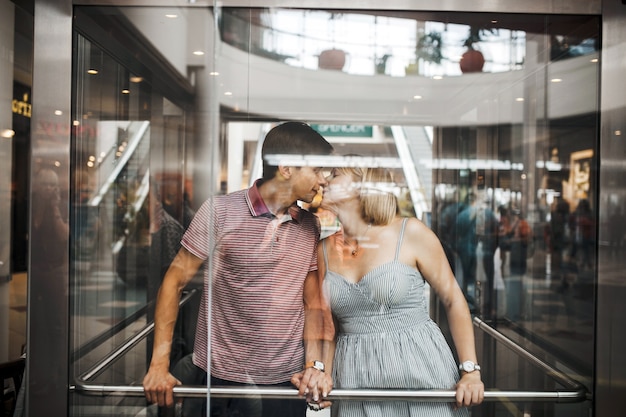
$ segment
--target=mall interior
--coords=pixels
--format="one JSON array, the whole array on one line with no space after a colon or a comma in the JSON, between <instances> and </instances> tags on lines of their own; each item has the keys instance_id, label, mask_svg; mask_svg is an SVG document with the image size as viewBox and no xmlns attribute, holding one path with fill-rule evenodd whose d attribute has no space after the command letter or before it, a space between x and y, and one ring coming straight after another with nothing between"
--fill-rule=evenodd
<instances>
[{"instance_id":1,"label":"mall interior","mask_svg":"<svg viewBox=\"0 0 626 417\"><path fill-rule=\"evenodd\" d=\"M152 351L155 301L159 285L181 239L164 230L164 218L185 230L206 198L249 188L262 173L261 144L269 129L284 121L304 121L328 140L342 162L389 169L395 180L388 185L397 198L402 216L417 218L436 233L470 306L486 401L470 409L473 417L622 417L626 392L626 183L626 83L626 2L622 0L433 1L419 0L299 1L171 0L0 0L0 157L0 318L0 378L3 384L1 416L157 416L165 412L146 402L142 386ZM494 252L487 249L487 234L474 230L473 264L460 254L459 218L470 202L496 222ZM203 282L200 274L184 289L177 326L179 358L191 353ZM453 401L452 386L435 390L399 390L392 395L406 401ZM334 390L329 396L333 402L367 398L389 402L391 393L383 388L366 392ZM440 299L432 290L426 294L430 315L448 338L450 329ZM322 226L322 238L337 232L342 224L314 203L302 207L315 212ZM219 395L211 385L176 387L178 399ZM302 401L290 387L277 393L221 391L224 396L265 395ZM506 233L524 224L523 238Z\"/></svg>"}]
</instances>

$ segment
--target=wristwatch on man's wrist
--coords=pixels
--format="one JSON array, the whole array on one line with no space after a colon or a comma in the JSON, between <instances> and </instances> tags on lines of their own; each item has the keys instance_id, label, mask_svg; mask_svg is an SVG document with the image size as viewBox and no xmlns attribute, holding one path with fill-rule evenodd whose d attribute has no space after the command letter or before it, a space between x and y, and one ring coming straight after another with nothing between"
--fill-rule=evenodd
<instances>
[{"instance_id":1,"label":"wristwatch on man's wrist","mask_svg":"<svg viewBox=\"0 0 626 417\"><path fill-rule=\"evenodd\" d=\"M468 360L463 362L459 365L459 370L464 372L469 373L476 371L480 371L480 366L472 361Z\"/></svg>"},{"instance_id":2,"label":"wristwatch on man's wrist","mask_svg":"<svg viewBox=\"0 0 626 417\"><path fill-rule=\"evenodd\" d=\"M310 368L314 368L322 372L326 371L325 370L325 366L323 362L316 360L312 361L310 361L305 364L305 369Z\"/></svg>"}]
</instances>

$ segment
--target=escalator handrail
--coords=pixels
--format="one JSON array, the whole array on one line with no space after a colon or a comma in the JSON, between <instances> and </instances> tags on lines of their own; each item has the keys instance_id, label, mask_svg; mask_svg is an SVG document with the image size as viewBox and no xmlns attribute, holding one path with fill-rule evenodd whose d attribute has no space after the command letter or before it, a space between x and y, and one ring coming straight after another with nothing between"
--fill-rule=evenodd
<instances>
[{"instance_id":1,"label":"escalator handrail","mask_svg":"<svg viewBox=\"0 0 626 417\"><path fill-rule=\"evenodd\" d=\"M513 351L544 371L548 375L562 385L572 390L584 389L586 392L586 388L582 384L538 358L504 335L477 317L476 316L473 320L475 326L489 335L499 342L503 344L508 348Z\"/></svg>"},{"instance_id":2,"label":"escalator handrail","mask_svg":"<svg viewBox=\"0 0 626 417\"><path fill-rule=\"evenodd\" d=\"M587 399L588 392L584 386L539 359L478 318L474 318L474 325L547 372L547 374L566 388L561 390L547 391L502 391L495 389L485 390L484 400L488 402L496 402L505 400L521 402L549 402L564 403L581 402ZM105 357L88 371L77 378L74 385L70 386L70 390L84 395L97 396L110 396L141 397L145 395L142 386L92 384L89 380L99 374L140 340L152 331L155 323L150 323L142 331ZM366 389L353 390L343 389L334 389L328 396L328 400L388 400L452 402L456 401L454 390L398 390ZM254 396L261 396L265 398L298 399L298 391L290 388L248 388L189 386L174 386L174 396L181 398L203 398L207 396L232 398Z\"/></svg>"},{"instance_id":3,"label":"escalator handrail","mask_svg":"<svg viewBox=\"0 0 626 417\"><path fill-rule=\"evenodd\" d=\"M88 205L92 207L97 207L112 186L122 170L128 162L134 153L135 150L143 138L150 124L149 121L141 121L138 129L134 136L129 141L127 148L117 162L115 167L98 192L94 197L89 200Z\"/></svg>"},{"instance_id":4,"label":"escalator handrail","mask_svg":"<svg viewBox=\"0 0 626 417\"><path fill-rule=\"evenodd\" d=\"M87 382L91 379L96 377L106 370L106 368L115 362L125 353L146 337L149 334L154 330L154 321L152 320L136 333L125 341L95 364L88 370L78 377L79 381ZM179 308L187 303L195 294L198 291L192 288L188 293L184 295L179 302Z\"/></svg>"},{"instance_id":5,"label":"escalator handrail","mask_svg":"<svg viewBox=\"0 0 626 417\"><path fill-rule=\"evenodd\" d=\"M111 327L77 348L70 354L70 362L74 362L100 346L106 341L138 320L142 316L146 315L147 311L152 307L155 301L151 301L128 316L124 318Z\"/></svg>"}]
</instances>

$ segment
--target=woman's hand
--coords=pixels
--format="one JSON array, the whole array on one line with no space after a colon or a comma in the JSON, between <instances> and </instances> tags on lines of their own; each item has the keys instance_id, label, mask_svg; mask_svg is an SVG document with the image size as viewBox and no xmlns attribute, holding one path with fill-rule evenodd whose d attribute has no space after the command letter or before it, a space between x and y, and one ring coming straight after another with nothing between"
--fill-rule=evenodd
<instances>
[{"instance_id":1,"label":"woman's hand","mask_svg":"<svg viewBox=\"0 0 626 417\"><path fill-rule=\"evenodd\" d=\"M484 386L480 376L480 371L476 371L469 373L464 373L456 386L456 407L467 407L481 404L484 398Z\"/></svg>"}]
</instances>

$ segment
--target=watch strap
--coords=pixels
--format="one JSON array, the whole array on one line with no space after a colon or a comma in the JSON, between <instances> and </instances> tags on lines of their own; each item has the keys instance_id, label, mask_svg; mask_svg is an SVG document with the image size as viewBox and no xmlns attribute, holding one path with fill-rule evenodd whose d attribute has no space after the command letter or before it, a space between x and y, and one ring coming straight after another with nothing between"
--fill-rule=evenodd
<instances>
[{"instance_id":1,"label":"watch strap","mask_svg":"<svg viewBox=\"0 0 626 417\"><path fill-rule=\"evenodd\" d=\"M305 369L310 368L314 368L322 372L326 371L325 370L325 366L323 362L316 360L312 361L306 362L305 367Z\"/></svg>"},{"instance_id":2,"label":"watch strap","mask_svg":"<svg viewBox=\"0 0 626 417\"><path fill-rule=\"evenodd\" d=\"M462 371L470 373L476 371L480 371L481 369L480 365L468 360L469 361L465 361L460 364L459 365L459 370Z\"/></svg>"}]
</instances>

